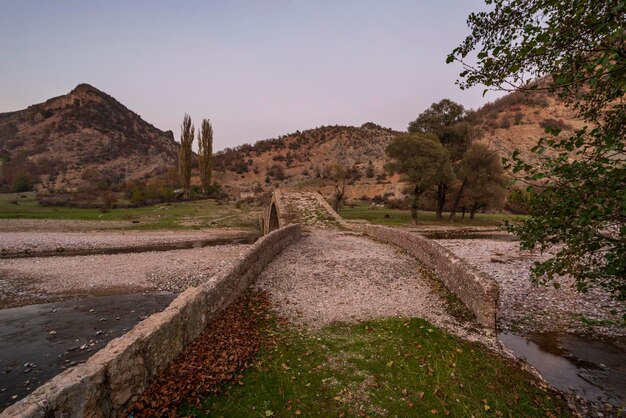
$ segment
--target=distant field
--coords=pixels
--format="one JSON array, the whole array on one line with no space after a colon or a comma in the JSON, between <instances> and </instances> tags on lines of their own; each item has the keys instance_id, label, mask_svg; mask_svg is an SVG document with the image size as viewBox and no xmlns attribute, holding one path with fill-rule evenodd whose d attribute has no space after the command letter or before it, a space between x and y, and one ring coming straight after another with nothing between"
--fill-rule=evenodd
<instances>
[{"instance_id":1,"label":"distant field","mask_svg":"<svg viewBox=\"0 0 626 418\"><path fill-rule=\"evenodd\" d=\"M104 213L97 209L87 209L53 206L40 206L36 200L35 193L20 193L0 194L0 219L45 219L68 220L113 221L135 221L139 222L128 227L132 229L198 229L212 226L227 227L259 227L260 208L238 208L230 204L220 204L211 200L206 200L160 204L151 206L123 209L113 209L108 212Z\"/></svg>"},{"instance_id":2,"label":"distant field","mask_svg":"<svg viewBox=\"0 0 626 418\"><path fill-rule=\"evenodd\" d=\"M377 225L400 226L408 226L411 222L409 210L404 210L381 208L370 208L370 205L366 203L359 203L355 207L343 206L339 209L339 213L344 219L351 220L365 220ZM442 220L436 218L435 212L425 211L418 211L418 223L425 225L442 225L459 227L464 226L496 226L501 225L504 220L519 219L523 219L525 216L518 215L496 214L485 214L477 213L474 219L469 219L469 214L466 214L465 218L462 222L460 212L453 221L447 221L448 213L444 213L444 219Z\"/></svg>"}]
</instances>

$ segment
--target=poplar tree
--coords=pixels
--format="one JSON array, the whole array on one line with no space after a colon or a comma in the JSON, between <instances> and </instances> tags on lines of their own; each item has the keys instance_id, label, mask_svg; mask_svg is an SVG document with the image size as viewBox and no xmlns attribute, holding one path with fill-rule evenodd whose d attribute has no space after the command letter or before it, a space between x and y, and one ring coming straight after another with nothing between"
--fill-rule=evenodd
<instances>
[{"instance_id":1,"label":"poplar tree","mask_svg":"<svg viewBox=\"0 0 626 418\"><path fill-rule=\"evenodd\" d=\"M203 119L201 128L198 133L198 139L199 153L198 151L200 176L203 195L207 196L209 188L211 184L212 170L212 158L213 132L212 125L208 119Z\"/></svg>"},{"instance_id":2,"label":"poplar tree","mask_svg":"<svg viewBox=\"0 0 626 418\"><path fill-rule=\"evenodd\" d=\"M184 194L184 198L188 199L190 196L191 168L193 155L192 150L192 145L194 138L194 127L188 114L185 114L181 128L179 156L179 174Z\"/></svg>"}]
</instances>

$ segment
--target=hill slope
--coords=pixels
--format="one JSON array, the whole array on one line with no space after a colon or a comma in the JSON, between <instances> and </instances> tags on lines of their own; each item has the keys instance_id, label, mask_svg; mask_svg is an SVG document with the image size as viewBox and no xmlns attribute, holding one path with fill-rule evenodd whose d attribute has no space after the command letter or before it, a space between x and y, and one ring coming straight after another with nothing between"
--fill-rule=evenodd
<instances>
[{"instance_id":1,"label":"hill slope","mask_svg":"<svg viewBox=\"0 0 626 418\"><path fill-rule=\"evenodd\" d=\"M15 176L25 172L31 176L37 187L51 190L74 189L90 183L104 183L111 185L142 179L164 172L176 163L177 145L171 131L164 132L143 120L112 97L87 84L80 84L68 94L54 98L19 111L0 114L0 155L2 163L2 174L0 182L5 188L10 188Z\"/></svg>"},{"instance_id":2,"label":"hill slope","mask_svg":"<svg viewBox=\"0 0 626 418\"><path fill-rule=\"evenodd\" d=\"M230 194L239 197L267 191L279 186L321 191L325 195L332 194L333 187L328 175L328 166L339 163L349 172L346 191L349 198L370 197L398 192L398 176L388 177L383 167L386 162L384 149L393 139L402 133L371 123L366 123L360 127L344 126L326 126L294 133L270 140L259 141L253 145L243 145L233 149L227 149L215 155L216 178L224 185Z\"/></svg>"},{"instance_id":3,"label":"hill slope","mask_svg":"<svg viewBox=\"0 0 626 418\"><path fill-rule=\"evenodd\" d=\"M281 137L222 151L215 156L216 177L231 195L237 198L259 194L280 186L320 191L328 198L334 193L333 181L328 177L327 166L339 162L350 172L345 196L350 199L383 197L392 198L402 197L404 187L397 175L389 176L385 173L384 166L387 160L384 150L391 140L402 133L371 123L366 123L360 127L344 126L327 126L290 134ZM546 125L563 129L561 135L566 135L585 124L575 118L574 113L556 98L540 91L529 96L521 93L512 93L484 106L476 111L474 121L481 133L478 141L486 143L503 157L509 157L517 148L524 157L529 157L531 149L545 133Z\"/></svg>"}]
</instances>

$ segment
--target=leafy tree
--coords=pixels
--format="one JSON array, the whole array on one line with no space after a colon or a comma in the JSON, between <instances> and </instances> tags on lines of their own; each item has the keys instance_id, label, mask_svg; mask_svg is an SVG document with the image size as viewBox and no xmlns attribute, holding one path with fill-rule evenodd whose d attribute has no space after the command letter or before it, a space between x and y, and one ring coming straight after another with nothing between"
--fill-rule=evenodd
<instances>
[{"instance_id":1,"label":"leafy tree","mask_svg":"<svg viewBox=\"0 0 626 418\"><path fill-rule=\"evenodd\" d=\"M460 159L474 137L475 130L469 122L465 121L466 115L466 111L462 105L448 99L444 99L437 103L433 103L427 110L420 114L416 120L410 123L408 129L409 133L432 133L438 136L441 143L450 153L452 161L456 161ZM441 181L437 186L437 195L436 216L442 219L447 193L450 183L455 178L443 176Z\"/></svg>"},{"instance_id":2,"label":"leafy tree","mask_svg":"<svg viewBox=\"0 0 626 418\"><path fill-rule=\"evenodd\" d=\"M193 154L192 149L192 145L194 138L194 127L188 114L185 114L183 122L181 126L181 145L179 151L179 173L181 184L183 189L184 197L188 199L190 195L191 170Z\"/></svg>"},{"instance_id":3,"label":"leafy tree","mask_svg":"<svg viewBox=\"0 0 626 418\"><path fill-rule=\"evenodd\" d=\"M431 133L417 133L397 137L386 147L386 153L391 160L387 167L392 171L403 175L405 181L411 184L412 190L411 213L412 223L416 224L419 205L419 199L423 192L433 186L438 185L441 181L454 176L448 150L444 148L436 135Z\"/></svg>"},{"instance_id":4,"label":"leafy tree","mask_svg":"<svg viewBox=\"0 0 626 418\"><path fill-rule=\"evenodd\" d=\"M459 194L464 198L465 203L464 207L469 207L470 213L470 219L473 219L475 212L479 209L488 207L497 208L501 208L506 194L506 188L507 180L499 157L496 152L490 150L486 145L475 143L468 150L465 154L458 167L459 175L461 179L461 191ZM450 218L455 215L452 211Z\"/></svg>"},{"instance_id":5,"label":"leafy tree","mask_svg":"<svg viewBox=\"0 0 626 418\"><path fill-rule=\"evenodd\" d=\"M470 218L473 218L477 210L484 207L501 207L505 196L505 188L507 181L503 168L497 153L491 150L485 144L474 143L465 153L455 168L459 179L461 183L450 212L449 220L455 217L459 203L464 202L463 208L470 208Z\"/></svg>"},{"instance_id":6,"label":"leafy tree","mask_svg":"<svg viewBox=\"0 0 626 418\"><path fill-rule=\"evenodd\" d=\"M492 7L489 11L471 14L467 20L472 32L448 57L448 62L460 61L464 68L458 83L462 89L484 84L489 89L531 91L544 89L556 94L589 124L568 136L557 136L560 130L546 127L547 136L533 149L539 162L524 162L516 152L509 162L511 169L537 193L528 193L525 202L531 216L528 220L509 224L508 229L520 236L522 249L554 250L554 255L546 261L536 263L533 269L533 280L543 283L550 282L557 276L569 274L575 278L577 290L585 291L592 285L602 285L621 300L626 299L626 184L625 122L626 54L625 28L626 4L623 0L573 0L565 2L558 0L486 0ZM476 63L472 65L473 54L477 50ZM554 153L544 153L549 147Z\"/></svg>"},{"instance_id":7,"label":"leafy tree","mask_svg":"<svg viewBox=\"0 0 626 418\"><path fill-rule=\"evenodd\" d=\"M209 188L211 184L212 170L212 158L213 132L212 125L208 119L203 119L200 130L198 133L198 140L199 150L198 152L200 177L203 195L207 196Z\"/></svg>"},{"instance_id":8,"label":"leafy tree","mask_svg":"<svg viewBox=\"0 0 626 418\"><path fill-rule=\"evenodd\" d=\"M417 133L433 133L438 134L440 129L446 126L450 126L462 121L465 114L465 110L463 106L449 99L444 99L437 103L434 103L426 110L418 116L416 120L409 123L408 132L412 134Z\"/></svg>"}]
</instances>

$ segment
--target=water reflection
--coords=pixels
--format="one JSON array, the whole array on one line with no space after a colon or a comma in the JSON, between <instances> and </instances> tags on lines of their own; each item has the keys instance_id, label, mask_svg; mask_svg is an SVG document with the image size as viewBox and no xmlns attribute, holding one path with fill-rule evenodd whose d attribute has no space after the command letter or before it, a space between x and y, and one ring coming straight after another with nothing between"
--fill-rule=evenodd
<instances>
[{"instance_id":1,"label":"water reflection","mask_svg":"<svg viewBox=\"0 0 626 418\"><path fill-rule=\"evenodd\" d=\"M524 337L510 333L501 333L497 336L501 342L519 357L523 358L537 369L550 384L562 390L570 390L589 400L610 403L617 406L624 406L626 402L626 338L599 340L590 339L575 335L552 333L537 334Z\"/></svg>"}]
</instances>

